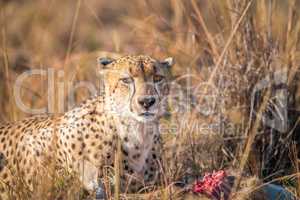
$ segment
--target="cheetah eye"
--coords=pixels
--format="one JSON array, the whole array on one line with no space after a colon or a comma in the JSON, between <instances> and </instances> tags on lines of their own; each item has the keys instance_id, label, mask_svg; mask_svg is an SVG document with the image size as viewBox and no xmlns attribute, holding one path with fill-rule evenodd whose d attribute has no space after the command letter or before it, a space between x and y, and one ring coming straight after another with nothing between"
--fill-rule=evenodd
<instances>
[{"instance_id":1,"label":"cheetah eye","mask_svg":"<svg viewBox=\"0 0 300 200\"><path fill-rule=\"evenodd\" d=\"M121 78L120 81L125 84L129 84L133 83L133 79L131 77L127 77L125 78Z\"/></svg>"},{"instance_id":2,"label":"cheetah eye","mask_svg":"<svg viewBox=\"0 0 300 200\"><path fill-rule=\"evenodd\" d=\"M161 75L154 75L153 78L154 83L158 83L162 81L165 77Z\"/></svg>"}]
</instances>

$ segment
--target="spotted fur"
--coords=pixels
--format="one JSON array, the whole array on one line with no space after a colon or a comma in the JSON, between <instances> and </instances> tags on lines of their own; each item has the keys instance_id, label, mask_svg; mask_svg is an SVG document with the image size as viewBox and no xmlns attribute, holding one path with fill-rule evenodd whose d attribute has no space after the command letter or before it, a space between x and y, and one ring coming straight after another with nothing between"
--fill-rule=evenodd
<instances>
[{"instance_id":1,"label":"spotted fur","mask_svg":"<svg viewBox=\"0 0 300 200\"><path fill-rule=\"evenodd\" d=\"M99 60L100 71L103 76L105 85L103 92L60 116L41 116L29 118L18 122L6 124L0 127L0 177L2 181L2 192L5 185L13 184L13 178L17 172L23 176L26 182L30 185L39 167L49 160L55 160L59 168L66 168L78 172L86 189L92 190L97 187L98 178L103 176L102 172L105 166L113 166L118 140L121 141L121 156L122 160L121 189L135 191L146 185L153 184L158 178L161 145L158 127L160 118L166 109L166 97L168 93L168 78L167 73L171 64L169 60L161 62L147 56L126 56L115 60ZM81 173L89 174L87 178Z\"/></svg>"}]
</instances>

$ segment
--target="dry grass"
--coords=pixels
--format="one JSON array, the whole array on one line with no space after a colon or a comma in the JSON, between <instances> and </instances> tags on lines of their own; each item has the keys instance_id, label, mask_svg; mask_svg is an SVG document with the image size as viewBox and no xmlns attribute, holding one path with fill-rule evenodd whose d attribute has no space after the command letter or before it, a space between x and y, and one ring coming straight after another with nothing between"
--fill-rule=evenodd
<instances>
[{"instance_id":1,"label":"dry grass","mask_svg":"<svg viewBox=\"0 0 300 200\"><path fill-rule=\"evenodd\" d=\"M0 121L4 122L21 119L28 115L20 110L15 103L12 89L19 74L29 69L46 69L50 67L63 70L64 76L56 72L54 93L50 96L55 100L47 111L51 113L60 113L69 109L68 102L78 103L90 95L86 89L78 88L72 97L68 91L70 85L86 80L98 85L99 81L96 72L96 58L107 54L115 58L121 54L147 54L157 58L174 57L177 63L173 70L174 82L180 84L172 88L171 115L161 121L168 127L163 133L164 143L164 155L162 187L149 194L137 195L119 195L117 190L112 196L131 199L193 199L198 197L186 194L172 186L175 181L187 178L194 179L205 172L217 169L229 169L238 177L232 194L235 199L245 199L251 191L260 187L259 183L275 182L281 184L296 195L300 196L299 161L298 111L300 104L298 68L300 63L299 39L300 31L300 2L296 0L254 0L250 1L234 0L211 1L207 0L190 1L170 0L134 0L129 2L120 0L102 1L93 0L63 1L53 0L49 1L0 1L1 14L0 25L1 30L0 77ZM37 186L34 199L79 199L84 196L77 186L72 174L56 175L53 169L48 171L51 180ZM47 105L47 76L38 76L27 79L22 85L22 98L28 107L39 108ZM281 117L277 96L286 98L287 126L283 131L266 125L264 116L272 118L276 112ZM30 199L30 190L22 184L13 190L20 199ZM287 79L279 83L275 73L281 73ZM253 91L260 85L265 86L253 96ZM182 78L183 74L192 74L192 79ZM280 89L287 91L286 95L280 93ZM175 94L184 94L175 99ZM253 177L258 177L260 181L255 181ZM268 82L262 82L268 77Z\"/></svg>"}]
</instances>

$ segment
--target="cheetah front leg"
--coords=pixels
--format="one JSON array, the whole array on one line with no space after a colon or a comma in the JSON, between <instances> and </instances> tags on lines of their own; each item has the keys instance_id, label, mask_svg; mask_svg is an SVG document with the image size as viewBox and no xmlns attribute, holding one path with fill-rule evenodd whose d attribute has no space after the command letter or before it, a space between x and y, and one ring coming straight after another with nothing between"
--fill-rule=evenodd
<instances>
[{"instance_id":1,"label":"cheetah front leg","mask_svg":"<svg viewBox=\"0 0 300 200\"><path fill-rule=\"evenodd\" d=\"M84 187L84 188L90 192L96 192L96 199L99 200L103 200L107 199L105 189L103 184L99 178L99 168L98 168L90 162L85 160L81 160L83 161L79 162L79 170L80 180L81 180Z\"/></svg>"},{"instance_id":2,"label":"cheetah front leg","mask_svg":"<svg viewBox=\"0 0 300 200\"><path fill-rule=\"evenodd\" d=\"M96 190L96 200L105 200L107 199L106 194L105 188L101 180L99 180L97 189Z\"/></svg>"}]
</instances>

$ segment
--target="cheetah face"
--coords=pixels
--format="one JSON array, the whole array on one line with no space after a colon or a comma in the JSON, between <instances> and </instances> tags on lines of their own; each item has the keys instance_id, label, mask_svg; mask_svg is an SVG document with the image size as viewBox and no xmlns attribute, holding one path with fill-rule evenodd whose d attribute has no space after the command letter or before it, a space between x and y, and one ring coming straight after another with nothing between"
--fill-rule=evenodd
<instances>
[{"instance_id":1,"label":"cheetah face","mask_svg":"<svg viewBox=\"0 0 300 200\"><path fill-rule=\"evenodd\" d=\"M139 121L151 121L160 117L166 110L167 96L169 92L169 85L168 87L169 80L170 68L173 64L173 60L169 58L161 62L153 59L147 56L127 56L116 60L100 59L99 62L101 65L105 76L104 80L105 84L106 97L109 104L110 109L117 114L128 117L132 117Z\"/></svg>"}]
</instances>

